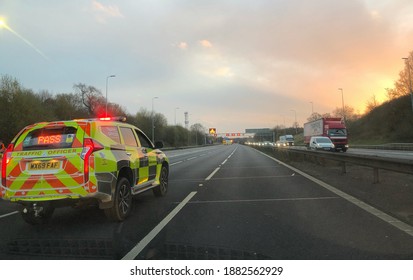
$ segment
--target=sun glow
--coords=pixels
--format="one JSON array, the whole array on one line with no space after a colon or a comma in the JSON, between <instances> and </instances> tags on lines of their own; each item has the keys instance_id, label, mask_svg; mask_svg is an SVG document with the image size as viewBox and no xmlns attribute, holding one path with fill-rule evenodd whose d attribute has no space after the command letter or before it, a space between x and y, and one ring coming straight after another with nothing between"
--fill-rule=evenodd
<instances>
[{"instance_id":1,"label":"sun glow","mask_svg":"<svg viewBox=\"0 0 413 280\"><path fill-rule=\"evenodd\" d=\"M47 60L49 60L49 58L41 51L28 40L14 30L8 25L4 19L0 18L0 29L3 28L4 28L9 31L33 49L44 58Z\"/></svg>"}]
</instances>

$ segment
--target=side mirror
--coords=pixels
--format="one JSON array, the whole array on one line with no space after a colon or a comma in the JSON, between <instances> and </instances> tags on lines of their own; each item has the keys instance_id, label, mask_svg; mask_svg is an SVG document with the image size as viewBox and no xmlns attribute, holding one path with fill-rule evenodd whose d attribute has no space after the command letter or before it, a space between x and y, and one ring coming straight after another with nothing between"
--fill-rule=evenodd
<instances>
[{"instance_id":1,"label":"side mirror","mask_svg":"<svg viewBox=\"0 0 413 280\"><path fill-rule=\"evenodd\" d=\"M164 147L164 145L162 141L156 141L155 144L155 149L160 149Z\"/></svg>"}]
</instances>

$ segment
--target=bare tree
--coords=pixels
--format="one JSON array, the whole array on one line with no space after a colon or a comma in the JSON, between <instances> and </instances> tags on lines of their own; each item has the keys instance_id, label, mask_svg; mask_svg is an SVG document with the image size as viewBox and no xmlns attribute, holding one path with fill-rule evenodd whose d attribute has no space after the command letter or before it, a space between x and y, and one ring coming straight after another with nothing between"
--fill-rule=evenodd
<instances>
[{"instance_id":1,"label":"bare tree","mask_svg":"<svg viewBox=\"0 0 413 280\"><path fill-rule=\"evenodd\" d=\"M375 95L374 95L369 99L371 100L367 101L366 105L366 109L365 114L367 114L376 108L380 105L380 102L377 100Z\"/></svg>"},{"instance_id":2,"label":"bare tree","mask_svg":"<svg viewBox=\"0 0 413 280\"><path fill-rule=\"evenodd\" d=\"M359 117L360 119L360 114L356 112L354 108L346 105L344 107L344 111L343 113L343 108L336 108L332 113L333 116L336 117L341 117L347 121L353 121L358 119Z\"/></svg>"},{"instance_id":3,"label":"bare tree","mask_svg":"<svg viewBox=\"0 0 413 280\"><path fill-rule=\"evenodd\" d=\"M105 103L106 101L101 92L101 91L94 87L82 83L78 83L73 86L73 87L77 94L80 94L83 103L86 107L90 116L96 116L102 113L102 109L105 107Z\"/></svg>"},{"instance_id":4,"label":"bare tree","mask_svg":"<svg viewBox=\"0 0 413 280\"><path fill-rule=\"evenodd\" d=\"M386 89L387 93L387 97L391 100L402 96L407 95L410 93L410 83L412 83L413 85L413 81L409 81L409 75L411 80L412 78L413 80L413 50L409 55L408 59L405 63L404 68L399 74L399 78L394 84L394 88L388 88Z\"/></svg>"}]
</instances>

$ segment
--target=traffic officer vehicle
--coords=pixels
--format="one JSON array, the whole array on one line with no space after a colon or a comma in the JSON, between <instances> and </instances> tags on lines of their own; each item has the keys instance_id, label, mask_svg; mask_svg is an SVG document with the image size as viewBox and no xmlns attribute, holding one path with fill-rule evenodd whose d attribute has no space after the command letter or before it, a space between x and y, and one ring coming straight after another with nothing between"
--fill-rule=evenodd
<instances>
[{"instance_id":1,"label":"traffic officer vehicle","mask_svg":"<svg viewBox=\"0 0 413 280\"><path fill-rule=\"evenodd\" d=\"M46 223L50 218L55 208L62 206L81 206L97 203L111 221L122 221L129 215L132 205L132 196L145 191L152 189L155 196L162 196L166 194L168 186L169 162L166 156L159 148L164 147L161 141L154 145L142 131L134 126L125 122L125 118L116 118L84 119L65 121L43 122L27 126L17 134L5 152L2 161L2 181L0 198L22 204L21 214L24 220L31 224Z\"/></svg>"}]
</instances>

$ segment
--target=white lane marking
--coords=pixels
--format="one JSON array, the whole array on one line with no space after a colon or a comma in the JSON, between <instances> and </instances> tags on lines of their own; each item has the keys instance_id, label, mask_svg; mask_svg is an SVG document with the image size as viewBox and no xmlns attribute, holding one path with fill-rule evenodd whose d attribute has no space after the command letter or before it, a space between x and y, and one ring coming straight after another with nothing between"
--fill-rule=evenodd
<instances>
[{"instance_id":1,"label":"white lane marking","mask_svg":"<svg viewBox=\"0 0 413 280\"><path fill-rule=\"evenodd\" d=\"M254 176L236 177L226 177L214 178L211 180L236 180L253 179L260 179L277 178L290 178L294 176L294 174L290 175L277 175L259 176Z\"/></svg>"},{"instance_id":2,"label":"white lane marking","mask_svg":"<svg viewBox=\"0 0 413 280\"><path fill-rule=\"evenodd\" d=\"M220 168L221 167L217 167L205 180L207 181L211 179Z\"/></svg>"},{"instance_id":3,"label":"white lane marking","mask_svg":"<svg viewBox=\"0 0 413 280\"><path fill-rule=\"evenodd\" d=\"M188 161L198 158L196 157L190 157L192 158L188 158L187 161Z\"/></svg>"},{"instance_id":4,"label":"white lane marking","mask_svg":"<svg viewBox=\"0 0 413 280\"><path fill-rule=\"evenodd\" d=\"M13 215L19 213L18 211L16 211L2 215L0 215L0 218L2 218Z\"/></svg>"},{"instance_id":5,"label":"white lane marking","mask_svg":"<svg viewBox=\"0 0 413 280\"><path fill-rule=\"evenodd\" d=\"M389 224L395 227L413 237L413 226L407 224L379 210L366 203L365 203L354 197L345 193L326 183L306 173L272 157L260 151L256 150L259 153L290 169L312 181L317 184L332 192L364 210L380 219Z\"/></svg>"},{"instance_id":6,"label":"white lane marking","mask_svg":"<svg viewBox=\"0 0 413 280\"><path fill-rule=\"evenodd\" d=\"M121 259L123 260L133 260L156 236L179 212L190 200L197 192L192 192L176 207L150 232L128 253Z\"/></svg>"},{"instance_id":7,"label":"white lane marking","mask_svg":"<svg viewBox=\"0 0 413 280\"><path fill-rule=\"evenodd\" d=\"M213 203L234 203L253 202L265 202L284 201L300 201L319 200L323 200L340 199L340 197L336 196L334 197L318 197L310 198L312 197L304 198L290 198L270 199L260 199L240 200L228 200L208 201L192 201L187 204L194 204Z\"/></svg>"},{"instance_id":8,"label":"white lane marking","mask_svg":"<svg viewBox=\"0 0 413 280\"><path fill-rule=\"evenodd\" d=\"M182 163L184 161L177 161L179 162L171 163L170 166L171 166Z\"/></svg>"},{"instance_id":9,"label":"white lane marking","mask_svg":"<svg viewBox=\"0 0 413 280\"><path fill-rule=\"evenodd\" d=\"M219 166L220 167L218 167L205 179L206 181L210 180L221 167L221 166L225 164L230 157L234 154L238 147L238 145L232 152Z\"/></svg>"}]
</instances>

